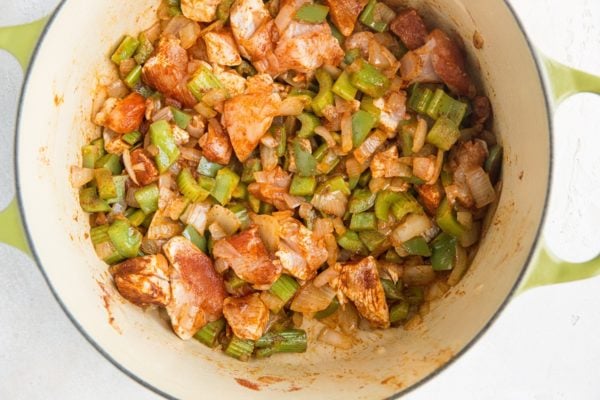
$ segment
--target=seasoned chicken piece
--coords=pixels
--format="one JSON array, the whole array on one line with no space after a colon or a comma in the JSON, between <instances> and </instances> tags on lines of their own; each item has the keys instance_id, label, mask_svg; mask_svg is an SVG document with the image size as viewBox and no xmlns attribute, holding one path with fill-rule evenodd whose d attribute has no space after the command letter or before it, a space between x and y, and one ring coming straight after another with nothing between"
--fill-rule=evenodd
<instances>
[{"instance_id":1,"label":"seasoned chicken piece","mask_svg":"<svg viewBox=\"0 0 600 400\"><path fill-rule=\"evenodd\" d=\"M291 182L291 175L283 170L279 166L271 170L256 172L255 175L256 182L251 183L248 187L249 192L254 196L263 201L273 205L277 208L281 210L289 209L286 199Z\"/></svg>"},{"instance_id":2,"label":"seasoned chicken piece","mask_svg":"<svg viewBox=\"0 0 600 400\"><path fill-rule=\"evenodd\" d=\"M339 280L339 287L345 296L349 298L355 305L361 316L368 320L375 326L379 328L386 328L390 325L388 308L385 297L385 293L379 278L379 274L376 261L371 255L356 263L336 264L336 269L340 271Z\"/></svg>"},{"instance_id":3,"label":"seasoned chicken piece","mask_svg":"<svg viewBox=\"0 0 600 400\"><path fill-rule=\"evenodd\" d=\"M482 166L488 154L487 146L485 142L478 139L473 140L461 143L456 149L451 152L449 164L450 168L453 173L453 184L445 187L446 194L451 204L458 200L464 207L471 208L474 204L474 200L472 196L466 180L466 172Z\"/></svg>"},{"instance_id":4,"label":"seasoned chicken piece","mask_svg":"<svg viewBox=\"0 0 600 400\"><path fill-rule=\"evenodd\" d=\"M171 292L171 299L166 308L171 320L174 331L181 339L189 339L201 328L207 323L219 319L223 312L223 302L226 296L222 277L215 271L211 259L184 237L176 236L168 241L162 248L172 267L170 272Z\"/></svg>"},{"instance_id":5,"label":"seasoned chicken piece","mask_svg":"<svg viewBox=\"0 0 600 400\"><path fill-rule=\"evenodd\" d=\"M340 31L345 36L350 36L352 33L359 15L368 2L368 0L325 0L326 5L330 8L329 12L333 23Z\"/></svg>"},{"instance_id":6,"label":"seasoned chicken piece","mask_svg":"<svg viewBox=\"0 0 600 400\"><path fill-rule=\"evenodd\" d=\"M132 168L135 174L135 177L140 185L145 186L158 180L159 172L150 154L141 148L133 150L130 154L130 157Z\"/></svg>"},{"instance_id":7,"label":"seasoned chicken piece","mask_svg":"<svg viewBox=\"0 0 600 400\"><path fill-rule=\"evenodd\" d=\"M395 76L400 64L390 49L394 42L394 38L387 34L380 33L376 35L368 31L363 31L355 33L348 37L344 43L346 50L358 49L362 57L380 70L392 80Z\"/></svg>"},{"instance_id":8,"label":"seasoned chicken piece","mask_svg":"<svg viewBox=\"0 0 600 400\"><path fill-rule=\"evenodd\" d=\"M406 9L397 14L396 18L390 23L390 30L397 35L409 50L413 50L424 45L427 39L428 32L424 22L415 9Z\"/></svg>"},{"instance_id":9,"label":"seasoned chicken piece","mask_svg":"<svg viewBox=\"0 0 600 400\"><path fill-rule=\"evenodd\" d=\"M155 212L149 227L148 228L147 237L151 240L155 240L168 239L183 232L183 227L180 223L169 218L166 209L166 205L177 198L174 192L170 197L168 203L165 201L166 204L159 204L159 210Z\"/></svg>"},{"instance_id":10,"label":"seasoned chicken piece","mask_svg":"<svg viewBox=\"0 0 600 400\"><path fill-rule=\"evenodd\" d=\"M188 65L189 59L186 51L180 44L179 40L171 36L161 38L154 56L149 59L144 65L143 70L143 79L149 85L167 96L176 100L188 107L193 107L197 102L192 94L187 87L188 73Z\"/></svg>"},{"instance_id":11,"label":"seasoned chicken piece","mask_svg":"<svg viewBox=\"0 0 600 400\"><path fill-rule=\"evenodd\" d=\"M258 287L264 287L268 288L272 283L276 281L281 273L281 266L273 263L265 246L258 232L258 228L254 226L236 235L222 239L216 242L213 249L213 256L218 260L222 260L226 266L231 267L238 276L244 280Z\"/></svg>"},{"instance_id":12,"label":"seasoned chicken piece","mask_svg":"<svg viewBox=\"0 0 600 400\"><path fill-rule=\"evenodd\" d=\"M216 17L216 11L218 6L222 0L181 0L181 9L184 16L192 20L200 22L209 22L213 21Z\"/></svg>"},{"instance_id":13,"label":"seasoned chicken piece","mask_svg":"<svg viewBox=\"0 0 600 400\"><path fill-rule=\"evenodd\" d=\"M145 98L137 93L133 92L122 99L117 101L115 105L107 115L103 125L115 132L122 134L129 133L138 129L143 119L146 107L145 102Z\"/></svg>"},{"instance_id":14,"label":"seasoned chicken piece","mask_svg":"<svg viewBox=\"0 0 600 400\"><path fill-rule=\"evenodd\" d=\"M274 53L279 64L277 70L278 74L289 70L293 70L304 73L310 73L324 65L332 65L337 66L343 59L344 53L337 40L332 34L328 23L312 24L292 20L287 27L284 32L280 34Z\"/></svg>"},{"instance_id":15,"label":"seasoned chicken piece","mask_svg":"<svg viewBox=\"0 0 600 400\"><path fill-rule=\"evenodd\" d=\"M234 150L238 158L242 162L246 160L259 143L261 139L267 131L278 111L281 100L269 75L260 74L249 78L245 94L235 96L224 103L222 122L228 133Z\"/></svg>"},{"instance_id":16,"label":"seasoned chicken piece","mask_svg":"<svg viewBox=\"0 0 600 400\"><path fill-rule=\"evenodd\" d=\"M206 45L208 60L212 63L221 65L232 66L238 65L242 62L236 42L235 42L231 32L227 30L222 30L220 31L215 31L207 32L203 37Z\"/></svg>"},{"instance_id":17,"label":"seasoned chicken piece","mask_svg":"<svg viewBox=\"0 0 600 400\"><path fill-rule=\"evenodd\" d=\"M408 52L401 58L400 74L403 80L409 83L421 82L426 83L438 83L441 81L439 76L435 72L432 61L432 55L435 44L435 40L428 40L423 46Z\"/></svg>"},{"instance_id":18,"label":"seasoned chicken piece","mask_svg":"<svg viewBox=\"0 0 600 400\"><path fill-rule=\"evenodd\" d=\"M142 307L150 305L166 306L170 300L171 294L169 280L169 266L167 261L164 256L158 254L129 259L122 263L110 267L110 272L113 277L116 286L121 295L132 303Z\"/></svg>"},{"instance_id":19,"label":"seasoned chicken piece","mask_svg":"<svg viewBox=\"0 0 600 400\"><path fill-rule=\"evenodd\" d=\"M199 141L199 146L202 148L204 157L210 161L223 165L228 165L232 154L232 147L229 138L218 121L215 119L208 120L208 129L207 134L202 137Z\"/></svg>"},{"instance_id":20,"label":"seasoned chicken piece","mask_svg":"<svg viewBox=\"0 0 600 400\"><path fill-rule=\"evenodd\" d=\"M441 202L443 191L440 184L438 183L431 185L416 185L415 188L418 194L422 204L423 204L428 212L432 215L434 215Z\"/></svg>"},{"instance_id":21,"label":"seasoned chicken piece","mask_svg":"<svg viewBox=\"0 0 600 400\"><path fill-rule=\"evenodd\" d=\"M265 332L269 318L269 308L261 301L259 293L255 293L247 296L238 298L232 297L226 298L223 305L223 313L235 336L242 339L253 340L258 340Z\"/></svg>"},{"instance_id":22,"label":"seasoned chicken piece","mask_svg":"<svg viewBox=\"0 0 600 400\"><path fill-rule=\"evenodd\" d=\"M230 24L234 38L239 46L243 56L254 61L264 58L266 54L270 51L272 52L273 42L271 39L271 34L273 26L273 22L269 13L263 1L259 0L236 0L232 6L230 12Z\"/></svg>"},{"instance_id":23,"label":"seasoned chicken piece","mask_svg":"<svg viewBox=\"0 0 600 400\"><path fill-rule=\"evenodd\" d=\"M318 268L327 261L328 253L324 241L316 239L312 231L308 229L300 222L293 218L289 217L280 221L281 230L280 233L280 245L276 255L279 259L283 268L292 275L300 279L307 280L312 279L316 274Z\"/></svg>"},{"instance_id":24,"label":"seasoned chicken piece","mask_svg":"<svg viewBox=\"0 0 600 400\"><path fill-rule=\"evenodd\" d=\"M378 98L373 101L374 106L380 110L379 127L386 132L394 134L402 120L404 119L406 111L406 93L403 91L393 91L395 92L390 92L384 97Z\"/></svg>"},{"instance_id":25,"label":"seasoned chicken piece","mask_svg":"<svg viewBox=\"0 0 600 400\"><path fill-rule=\"evenodd\" d=\"M489 100L486 96L478 96L473 99L472 103L473 113L471 119L473 126L478 126L482 128L485 123L490 117L492 112L491 107Z\"/></svg>"},{"instance_id":26,"label":"seasoned chicken piece","mask_svg":"<svg viewBox=\"0 0 600 400\"><path fill-rule=\"evenodd\" d=\"M230 70L220 70L219 68L215 68L213 72L224 88L227 90L229 95L233 97L244 93L246 89L246 79L238 74L237 72Z\"/></svg>"},{"instance_id":27,"label":"seasoned chicken piece","mask_svg":"<svg viewBox=\"0 0 600 400\"><path fill-rule=\"evenodd\" d=\"M402 163L398 156L398 151L396 146L392 146L386 150L376 153L371 161L370 166L372 177L377 178L408 177L412 174L408 165Z\"/></svg>"},{"instance_id":28,"label":"seasoned chicken piece","mask_svg":"<svg viewBox=\"0 0 600 400\"><path fill-rule=\"evenodd\" d=\"M475 95L476 91L475 87L466 69L466 65L465 58L461 50L453 40L448 37L443 31L436 29L429 34L429 41L433 40L435 43L432 54L432 63L434 71L449 88L455 93L459 95L471 97Z\"/></svg>"},{"instance_id":29,"label":"seasoned chicken piece","mask_svg":"<svg viewBox=\"0 0 600 400\"><path fill-rule=\"evenodd\" d=\"M102 134L104 142L104 147L107 152L111 154L122 155L124 151L129 149L132 146L122 140L122 135L113 131L109 129L104 129Z\"/></svg>"}]
</instances>

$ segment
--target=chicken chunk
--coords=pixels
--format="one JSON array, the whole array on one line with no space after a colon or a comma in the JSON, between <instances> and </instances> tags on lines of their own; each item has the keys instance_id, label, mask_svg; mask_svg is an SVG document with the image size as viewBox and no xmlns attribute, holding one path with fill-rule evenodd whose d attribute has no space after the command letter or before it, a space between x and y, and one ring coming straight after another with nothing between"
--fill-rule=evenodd
<instances>
[{"instance_id":1,"label":"chicken chunk","mask_svg":"<svg viewBox=\"0 0 600 400\"><path fill-rule=\"evenodd\" d=\"M293 70L304 73L310 73L324 65L333 65L337 66L343 59L344 53L337 40L332 34L328 23L314 24L310 24L292 20L283 33L279 37L274 53L279 64L276 69L275 73L281 73L289 70Z\"/></svg>"},{"instance_id":2,"label":"chicken chunk","mask_svg":"<svg viewBox=\"0 0 600 400\"><path fill-rule=\"evenodd\" d=\"M281 221L280 242L279 249L276 254L284 270L296 277L300 279L307 280L312 279L321 265L327 261L328 253L324 241L316 239L312 231L308 229L300 222L294 218L288 217Z\"/></svg>"},{"instance_id":3,"label":"chicken chunk","mask_svg":"<svg viewBox=\"0 0 600 400\"><path fill-rule=\"evenodd\" d=\"M181 9L184 16L192 20L200 22L209 22L213 21L216 17L216 13L218 5L220 4L222 0L181 0Z\"/></svg>"},{"instance_id":4,"label":"chicken chunk","mask_svg":"<svg viewBox=\"0 0 600 400\"><path fill-rule=\"evenodd\" d=\"M245 161L256 147L270 126L279 109L281 99L274 86L271 78L267 75L262 74L249 78L246 93L231 98L224 103L222 122L228 133L235 153L240 161Z\"/></svg>"},{"instance_id":5,"label":"chicken chunk","mask_svg":"<svg viewBox=\"0 0 600 400\"><path fill-rule=\"evenodd\" d=\"M425 207L428 212L433 216L436 212L436 211L440 204L442 198L443 192L441 187L439 183L431 185L416 185L415 188L419 196L420 201Z\"/></svg>"},{"instance_id":6,"label":"chicken chunk","mask_svg":"<svg viewBox=\"0 0 600 400\"><path fill-rule=\"evenodd\" d=\"M142 307L152 305L165 306L169 303L171 295L169 280L169 266L167 261L161 254L133 258L119 264L110 267L110 272L113 277L116 286L121 295L126 299L132 303Z\"/></svg>"},{"instance_id":7,"label":"chicken chunk","mask_svg":"<svg viewBox=\"0 0 600 400\"><path fill-rule=\"evenodd\" d=\"M286 201L286 197L290 194L288 192L291 181L291 175L283 170L279 166L268 171L262 171L255 173L256 182L251 183L248 187L249 192L260 200L273 205L280 210L284 210L289 208Z\"/></svg>"},{"instance_id":8,"label":"chicken chunk","mask_svg":"<svg viewBox=\"0 0 600 400\"><path fill-rule=\"evenodd\" d=\"M234 38L239 46L243 56L250 59L254 62L265 57L267 53L272 52L273 44L271 33L274 25L268 10L262 0L237 0L232 6L230 12L230 24Z\"/></svg>"},{"instance_id":9,"label":"chicken chunk","mask_svg":"<svg viewBox=\"0 0 600 400\"><path fill-rule=\"evenodd\" d=\"M150 184L158 180L159 172L150 154L141 148L133 150L130 154L130 158L133 171L134 171L135 177L139 184L143 186Z\"/></svg>"},{"instance_id":10,"label":"chicken chunk","mask_svg":"<svg viewBox=\"0 0 600 400\"><path fill-rule=\"evenodd\" d=\"M215 271L211 259L184 237L176 236L168 241L162 248L172 267L170 272L171 292L171 299L166 308L171 320L174 331L181 339L189 339L207 323L219 319L223 312L223 303L226 296L222 277Z\"/></svg>"},{"instance_id":11,"label":"chicken chunk","mask_svg":"<svg viewBox=\"0 0 600 400\"><path fill-rule=\"evenodd\" d=\"M106 127L117 133L123 134L138 130L143 119L146 109L145 98L137 93L133 92L122 99L117 101L115 106L107 115L104 124Z\"/></svg>"},{"instance_id":12,"label":"chicken chunk","mask_svg":"<svg viewBox=\"0 0 600 400\"><path fill-rule=\"evenodd\" d=\"M102 135L104 142L104 147L107 152L111 154L122 155L124 151L129 149L131 146L122 139L122 135L113 131L109 129L104 129Z\"/></svg>"},{"instance_id":13,"label":"chicken chunk","mask_svg":"<svg viewBox=\"0 0 600 400\"><path fill-rule=\"evenodd\" d=\"M464 96L473 97L477 91L466 69L465 58L461 50L453 40L441 30L435 29L430 33L429 38L435 42L432 55L432 63L434 71L449 88L456 94Z\"/></svg>"},{"instance_id":14,"label":"chicken chunk","mask_svg":"<svg viewBox=\"0 0 600 400\"><path fill-rule=\"evenodd\" d=\"M428 33L426 26L424 22L415 9L406 9L397 14L396 18L390 23L390 30L399 37L404 44L409 50L413 50L424 45L426 41Z\"/></svg>"},{"instance_id":15,"label":"chicken chunk","mask_svg":"<svg viewBox=\"0 0 600 400\"><path fill-rule=\"evenodd\" d=\"M195 98L187 87L188 73L188 65L189 59L186 51L180 44L179 40L171 36L166 36L161 39L158 45L155 55L146 62L143 68L143 79L149 85L167 96L176 100L188 107L193 107L197 102Z\"/></svg>"},{"instance_id":16,"label":"chicken chunk","mask_svg":"<svg viewBox=\"0 0 600 400\"><path fill-rule=\"evenodd\" d=\"M269 316L269 308L261 301L259 293L256 293L239 298L231 297L226 298L223 305L223 313L235 336L242 339L251 340L258 340L264 333L267 327Z\"/></svg>"},{"instance_id":17,"label":"chicken chunk","mask_svg":"<svg viewBox=\"0 0 600 400\"><path fill-rule=\"evenodd\" d=\"M463 206L468 208L472 207L475 203L466 180L466 173L471 170L481 167L487 158L488 152L486 143L481 140L477 139L461 143L456 150L451 153L449 165L453 175L453 184L445 187L446 194L451 204L458 200Z\"/></svg>"},{"instance_id":18,"label":"chicken chunk","mask_svg":"<svg viewBox=\"0 0 600 400\"><path fill-rule=\"evenodd\" d=\"M330 9L330 14L332 22L340 31L346 37L351 35L353 31L359 15L368 2L368 0L326 0L325 3Z\"/></svg>"},{"instance_id":19,"label":"chicken chunk","mask_svg":"<svg viewBox=\"0 0 600 400\"><path fill-rule=\"evenodd\" d=\"M277 280L281 272L281 266L273 263L265 246L258 232L258 228L254 226L236 235L222 239L216 242L213 249L213 255L218 260L223 260L226 266L231 267L238 276L244 280L258 287L268 287Z\"/></svg>"},{"instance_id":20,"label":"chicken chunk","mask_svg":"<svg viewBox=\"0 0 600 400\"><path fill-rule=\"evenodd\" d=\"M473 126L477 126L482 128L491 115L491 105L489 99L485 96L478 96L473 99L472 103L473 113L471 119Z\"/></svg>"},{"instance_id":21,"label":"chicken chunk","mask_svg":"<svg viewBox=\"0 0 600 400\"><path fill-rule=\"evenodd\" d=\"M394 134L400 123L404 119L406 111L406 93L403 91L394 91L389 93L384 97L378 98L373 101L374 106L380 110L379 124L378 126L383 130L389 133Z\"/></svg>"},{"instance_id":22,"label":"chicken chunk","mask_svg":"<svg viewBox=\"0 0 600 400\"><path fill-rule=\"evenodd\" d=\"M435 40L428 40L423 46L408 52L400 59L400 76L408 83L422 82L423 83L437 83L441 82L440 78L436 73L433 66L432 57L432 53L435 46Z\"/></svg>"},{"instance_id":23,"label":"chicken chunk","mask_svg":"<svg viewBox=\"0 0 600 400\"><path fill-rule=\"evenodd\" d=\"M228 135L224 132L223 128L216 119L210 119L208 125L208 129L207 134L202 137L199 142L200 147L202 148L204 157L210 161L223 165L228 165L232 154L232 147Z\"/></svg>"},{"instance_id":24,"label":"chicken chunk","mask_svg":"<svg viewBox=\"0 0 600 400\"><path fill-rule=\"evenodd\" d=\"M375 326L379 328L386 328L390 326L388 306L386 302L384 290L379 278L379 274L376 261L371 255L356 263L338 264L336 266L340 273L339 278L339 287L345 296L349 298L355 305L361 316L368 320Z\"/></svg>"},{"instance_id":25,"label":"chicken chunk","mask_svg":"<svg viewBox=\"0 0 600 400\"><path fill-rule=\"evenodd\" d=\"M211 63L229 66L235 66L240 64L242 60L238 49L234 39L230 31L226 30L214 31L208 32L204 35L204 39L207 51L208 59Z\"/></svg>"}]
</instances>

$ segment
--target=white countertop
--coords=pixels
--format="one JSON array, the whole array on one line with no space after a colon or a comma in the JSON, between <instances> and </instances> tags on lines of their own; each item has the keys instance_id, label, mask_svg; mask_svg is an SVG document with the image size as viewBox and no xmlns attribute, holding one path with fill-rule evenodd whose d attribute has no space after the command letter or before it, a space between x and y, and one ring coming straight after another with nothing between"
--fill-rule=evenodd
<instances>
[{"instance_id":1,"label":"white countertop","mask_svg":"<svg viewBox=\"0 0 600 400\"><path fill-rule=\"evenodd\" d=\"M600 341L596 335L600 330L600 276L590 280L535 289L514 299L492 327L474 347L432 381L406 397L413 399L452 398L469 399L600 399ZM52 296L34 262L15 250L0 244L0 399L157 399L160 398L123 374L94 350L69 321ZM600 199L600 159L597 155L600 140L600 96L580 95L565 102L556 114L556 172L552 205L545 233L546 239L556 253L574 260L589 258L600 251L600 243L597 225L600 220L600 201L588 198ZM534 44L546 54L564 63L600 75L600 0L511 0ZM4 93L0 97L0 210L12 198L12 133L17 95L22 76L17 64L0 49L0 87ZM34 20L47 14L58 0L0 0L0 27Z\"/></svg>"}]
</instances>

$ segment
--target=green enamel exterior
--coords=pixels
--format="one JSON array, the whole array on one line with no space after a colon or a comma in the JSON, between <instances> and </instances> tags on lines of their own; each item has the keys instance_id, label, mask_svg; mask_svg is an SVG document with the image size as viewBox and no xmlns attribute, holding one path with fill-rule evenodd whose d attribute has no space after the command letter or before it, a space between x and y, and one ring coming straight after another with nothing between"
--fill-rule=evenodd
<instances>
[{"instance_id":1,"label":"green enamel exterior","mask_svg":"<svg viewBox=\"0 0 600 400\"><path fill-rule=\"evenodd\" d=\"M24 71L27 67L38 39L42 31L48 20L48 16L39 20L28 24L10 27L0 28L0 49L4 49L13 55L19 62ZM32 254L29 248L23 226L17 200L13 199L6 209L0 212L0 242L19 249L29 256Z\"/></svg>"},{"instance_id":2,"label":"green enamel exterior","mask_svg":"<svg viewBox=\"0 0 600 400\"><path fill-rule=\"evenodd\" d=\"M600 274L600 257L584 263L569 263L554 258L546 248L542 247L531 264L526 277L516 293L518 294L535 287L553 284L575 281L589 278ZM600 94L600 77L568 67L546 57L542 56L541 58L546 71L555 107L572 95L584 92Z\"/></svg>"}]
</instances>

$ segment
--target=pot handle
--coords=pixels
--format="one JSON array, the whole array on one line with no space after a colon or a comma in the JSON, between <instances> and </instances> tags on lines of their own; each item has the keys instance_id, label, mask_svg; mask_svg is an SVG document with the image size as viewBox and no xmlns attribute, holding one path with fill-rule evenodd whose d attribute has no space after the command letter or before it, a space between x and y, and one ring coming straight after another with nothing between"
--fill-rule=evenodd
<instances>
[{"instance_id":1,"label":"pot handle","mask_svg":"<svg viewBox=\"0 0 600 400\"><path fill-rule=\"evenodd\" d=\"M48 20L48 17L23 25L0 28L0 49L6 50L14 56L19 62L24 71L27 69L30 59L39 37ZM21 218L17 199L15 197L5 209L0 212L0 243L4 243L18 249L31 256L31 252L29 248Z\"/></svg>"},{"instance_id":2,"label":"pot handle","mask_svg":"<svg viewBox=\"0 0 600 400\"><path fill-rule=\"evenodd\" d=\"M590 278L600 274L600 257L584 263L571 263L560 260L553 256L543 243L518 292L519 293L532 288L552 284L568 282ZM540 54L540 59L544 67L549 85L554 107L558 106L563 101L572 95L583 92L600 94L600 77L571 68L544 56Z\"/></svg>"}]
</instances>

